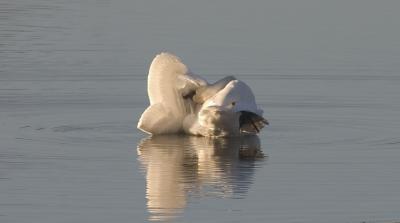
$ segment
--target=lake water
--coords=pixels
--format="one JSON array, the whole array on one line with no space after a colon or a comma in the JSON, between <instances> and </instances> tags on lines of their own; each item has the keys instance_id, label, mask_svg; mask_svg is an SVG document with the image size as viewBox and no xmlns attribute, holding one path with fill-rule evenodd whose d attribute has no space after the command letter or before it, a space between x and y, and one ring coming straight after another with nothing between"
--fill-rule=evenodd
<instances>
[{"instance_id":1,"label":"lake water","mask_svg":"<svg viewBox=\"0 0 400 223\"><path fill-rule=\"evenodd\" d=\"M0 5L0 222L136 222L157 221L180 222L288 222L321 223L376 222L391 223L400 221L400 27L400 1L227 1L200 1L192 2L173 0L162 1L100 0L1 0ZM194 72L214 81L227 75L234 75L251 86L271 125L258 136L236 139L213 139L183 136L157 137L152 139L135 128L138 118L147 105L146 78L149 64L154 56L161 51L169 51L178 55Z\"/></svg>"}]
</instances>

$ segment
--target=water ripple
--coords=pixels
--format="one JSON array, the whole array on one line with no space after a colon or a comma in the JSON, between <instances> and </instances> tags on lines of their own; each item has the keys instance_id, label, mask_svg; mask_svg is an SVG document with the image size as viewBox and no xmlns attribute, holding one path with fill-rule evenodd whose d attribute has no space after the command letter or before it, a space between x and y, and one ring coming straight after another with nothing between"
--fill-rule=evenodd
<instances>
[{"instance_id":1,"label":"water ripple","mask_svg":"<svg viewBox=\"0 0 400 223\"><path fill-rule=\"evenodd\" d=\"M265 156L261 150L259 138L256 136L250 136L239 138L220 138L216 139L199 137L181 136L158 136L144 139L140 142L137 148L140 161L143 169L146 174L146 189L147 205L150 215L149 220L167 220L181 214L187 203L188 197L195 197L200 198L209 196L223 198L243 198L247 192L252 183L254 173Z\"/></svg>"}]
</instances>

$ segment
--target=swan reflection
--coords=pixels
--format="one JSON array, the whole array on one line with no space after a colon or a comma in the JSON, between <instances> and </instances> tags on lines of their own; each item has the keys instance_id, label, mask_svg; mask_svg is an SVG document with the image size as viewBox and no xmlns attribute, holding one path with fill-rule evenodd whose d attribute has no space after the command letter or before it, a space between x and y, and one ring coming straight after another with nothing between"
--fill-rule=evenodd
<instances>
[{"instance_id":1,"label":"swan reflection","mask_svg":"<svg viewBox=\"0 0 400 223\"><path fill-rule=\"evenodd\" d=\"M182 212L186 205L188 198L208 196L220 197L239 198L244 196L252 182L254 171L257 165L256 160L263 159L264 155L261 150L258 136L247 136L235 138L210 138L190 136L172 135L164 135L162 136L155 136L144 139L139 143L137 150L141 164L146 173L146 189L147 207L150 214L150 220L157 220L161 221L170 219L178 215Z\"/></svg>"}]
</instances>

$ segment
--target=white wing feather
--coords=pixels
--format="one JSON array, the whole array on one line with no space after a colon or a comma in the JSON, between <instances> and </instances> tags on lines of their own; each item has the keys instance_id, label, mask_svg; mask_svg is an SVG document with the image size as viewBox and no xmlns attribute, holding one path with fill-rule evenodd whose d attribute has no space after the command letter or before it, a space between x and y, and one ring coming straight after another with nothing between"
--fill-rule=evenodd
<instances>
[{"instance_id":1,"label":"white wing feather","mask_svg":"<svg viewBox=\"0 0 400 223\"><path fill-rule=\"evenodd\" d=\"M189 69L183 64L179 58L174 55L167 53L161 53L154 58L150 66L148 77L148 94L150 103L150 107L143 112L138 124L138 128L148 133L157 134L176 133L182 130L182 125L184 117L193 110L192 108L192 102L183 98L183 95L191 91L195 91L200 85L205 85L208 83L199 77L190 74ZM151 107L157 105L153 108Z\"/></svg>"}]
</instances>

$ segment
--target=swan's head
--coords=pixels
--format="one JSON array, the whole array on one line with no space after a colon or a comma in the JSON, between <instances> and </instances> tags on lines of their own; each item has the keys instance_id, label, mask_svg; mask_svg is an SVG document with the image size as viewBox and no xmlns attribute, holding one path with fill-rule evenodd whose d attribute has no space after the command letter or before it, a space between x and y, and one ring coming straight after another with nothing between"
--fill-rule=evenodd
<instances>
[{"instance_id":1,"label":"swan's head","mask_svg":"<svg viewBox=\"0 0 400 223\"><path fill-rule=\"evenodd\" d=\"M214 95L206 100L204 102L198 114L198 119L199 125L206 129L207 135L216 136L222 136L246 134L256 134L268 123L262 116L263 111L259 109L255 102L255 98L249 86L243 82L238 80L232 80L223 88Z\"/></svg>"}]
</instances>

